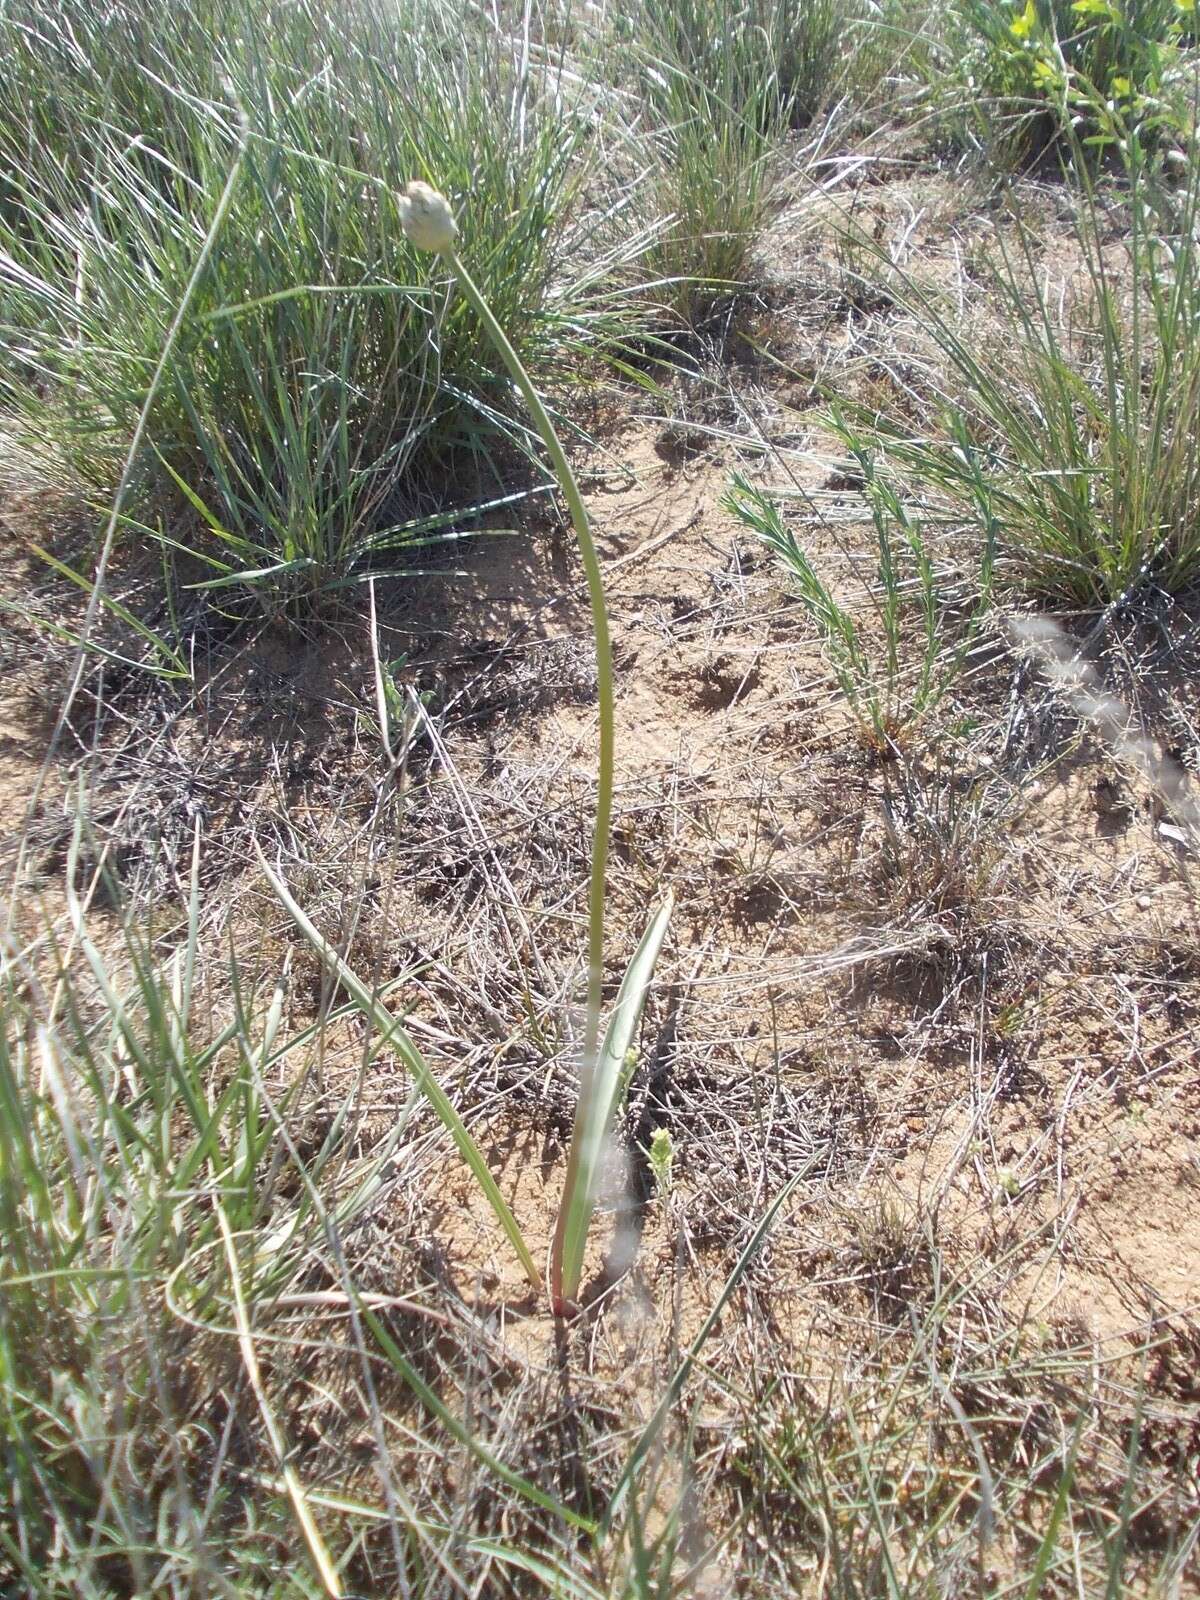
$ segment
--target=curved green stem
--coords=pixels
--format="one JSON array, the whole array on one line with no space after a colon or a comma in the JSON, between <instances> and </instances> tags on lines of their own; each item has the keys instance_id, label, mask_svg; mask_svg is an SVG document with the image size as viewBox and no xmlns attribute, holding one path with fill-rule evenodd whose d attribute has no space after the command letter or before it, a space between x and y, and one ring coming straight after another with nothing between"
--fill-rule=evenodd
<instances>
[{"instance_id":1,"label":"curved green stem","mask_svg":"<svg viewBox=\"0 0 1200 1600\"><path fill-rule=\"evenodd\" d=\"M545 446L570 511L586 574L596 651L599 712L598 794L593 838L589 906L588 977L584 1045L580 1092L552 1257L552 1289L557 1311L563 1308L562 1257L569 1202L579 1178L581 1134L590 1124L598 1061L603 974L604 902L612 803L614 760L614 696L611 640L600 563L582 496L553 424L517 353L457 253L446 254L463 292L481 320L524 399ZM570 1296L578 1286L568 1285L565 1293Z\"/></svg>"}]
</instances>

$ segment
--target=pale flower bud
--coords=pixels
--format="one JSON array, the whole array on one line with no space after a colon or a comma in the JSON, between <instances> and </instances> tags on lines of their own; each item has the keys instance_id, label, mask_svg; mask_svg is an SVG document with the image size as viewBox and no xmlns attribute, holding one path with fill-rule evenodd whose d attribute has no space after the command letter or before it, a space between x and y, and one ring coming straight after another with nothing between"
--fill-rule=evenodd
<instances>
[{"instance_id":1,"label":"pale flower bud","mask_svg":"<svg viewBox=\"0 0 1200 1600\"><path fill-rule=\"evenodd\" d=\"M418 249L441 253L450 252L459 233L447 199L429 185L419 180L412 180L399 202L400 219L405 235Z\"/></svg>"}]
</instances>

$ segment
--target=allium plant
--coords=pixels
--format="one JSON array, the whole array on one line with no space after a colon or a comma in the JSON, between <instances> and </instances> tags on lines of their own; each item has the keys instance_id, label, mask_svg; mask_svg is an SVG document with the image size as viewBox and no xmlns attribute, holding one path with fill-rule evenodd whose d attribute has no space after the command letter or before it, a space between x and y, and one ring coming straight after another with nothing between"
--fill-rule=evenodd
<instances>
[{"instance_id":1,"label":"allium plant","mask_svg":"<svg viewBox=\"0 0 1200 1600\"><path fill-rule=\"evenodd\" d=\"M626 971L608 1027L601 1038L606 874L613 798L615 720L612 646L601 569L586 507L557 432L518 355L457 251L458 228L447 198L427 184L415 179L407 187L398 209L406 236L416 248L437 254L447 262L526 403L570 511L586 575L596 653L599 719L597 804L593 835L589 889L588 974L580 1089L551 1259L551 1298L556 1317L575 1314L587 1239L598 1196L603 1155L637 1059L633 1041L673 905L669 894L657 910ZM273 887L304 933L338 974L361 1007L402 1044L401 1052L420 1087L430 1099L485 1192L535 1288L542 1287L528 1249L477 1148L412 1043L330 949L272 873Z\"/></svg>"}]
</instances>

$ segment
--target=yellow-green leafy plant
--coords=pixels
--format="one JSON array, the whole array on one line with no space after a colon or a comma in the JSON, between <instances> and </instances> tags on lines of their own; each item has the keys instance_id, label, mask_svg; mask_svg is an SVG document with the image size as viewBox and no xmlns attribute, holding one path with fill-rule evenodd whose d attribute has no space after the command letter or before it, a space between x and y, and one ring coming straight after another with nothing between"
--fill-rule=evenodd
<instances>
[{"instance_id":1,"label":"yellow-green leafy plant","mask_svg":"<svg viewBox=\"0 0 1200 1600\"><path fill-rule=\"evenodd\" d=\"M528 407L566 501L577 537L587 582L596 652L599 715L597 808L594 827L589 892L588 976L580 1089L552 1255L550 1291L556 1316L575 1312L587 1238L598 1195L603 1153L637 1058L632 1045L672 907L669 894L657 910L625 974L603 1040L600 1033L603 980L605 886L612 811L615 731L612 647L599 558L581 493L553 424L518 355L457 251L458 227L446 197L425 183L416 179L408 185L397 210L410 243L445 260ZM319 935L276 875L266 869L274 890L300 928L368 1016L396 1043L417 1084L430 1100L485 1193L535 1289L541 1280L516 1222L498 1190L483 1157L411 1040Z\"/></svg>"},{"instance_id":2,"label":"yellow-green leafy plant","mask_svg":"<svg viewBox=\"0 0 1200 1600\"><path fill-rule=\"evenodd\" d=\"M655 1130L646 1152L656 1188L660 1196L665 1197L670 1193L673 1181L672 1177L675 1149L669 1131L664 1127L660 1127Z\"/></svg>"},{"instance_id":3,"label":"yellow-green leafy plant","mask_svg":"<svg viewBox=\"0 0 1200 1600\"><path fill-rule=\"evenodd\" d=\"M937 92L955 94L967 139L981 143L994 158L1020 162L1056 143L1078 150L1079 142L1102 146L1117 141L1109 113L1116 109L1144 141L1178 134L1180 107L1174 89L1182 65L1181 48L1195 28L1195 0L957 0L948 13L941 58L936 64Z\"/></svg>"}]
</instances>

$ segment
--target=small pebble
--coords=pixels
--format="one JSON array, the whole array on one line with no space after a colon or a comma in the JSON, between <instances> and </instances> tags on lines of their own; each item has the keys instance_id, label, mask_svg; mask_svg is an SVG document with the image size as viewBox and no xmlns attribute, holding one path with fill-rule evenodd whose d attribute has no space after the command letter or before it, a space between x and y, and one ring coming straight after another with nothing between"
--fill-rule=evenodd
<instances>
[{"instance_id":1,"label":"small pebble","mask_svg":"<svg viewBox=\"0 0 1200 1600\"><path fill-rule=\"evenodd\" d=\"M1153 903L1152 896L1148 893L1141 893L1136 898L1135 904L1139 910L1145 911L1150 909Z\"/></svg>"}]
</instances>

